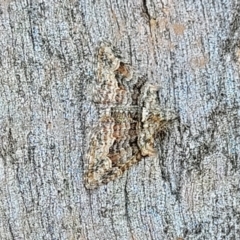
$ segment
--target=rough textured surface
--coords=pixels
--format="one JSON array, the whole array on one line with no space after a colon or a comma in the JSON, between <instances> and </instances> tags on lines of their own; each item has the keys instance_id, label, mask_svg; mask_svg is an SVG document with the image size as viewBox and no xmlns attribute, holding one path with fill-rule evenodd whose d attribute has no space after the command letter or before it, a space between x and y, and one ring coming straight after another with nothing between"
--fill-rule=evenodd
<instances>
[{"instance_id":1,"label":"rough textured surface","mask_svg":"<svg viewBox=\"0 0 240 240\"><path fill-rule=\"evenodd\" d=\"M191 0L141 1L111 1L37 0L33 1L19 0L12 1L6 0L0 4L0 127L0 239L141 239L236 239L240 234L239 184L240 166L239 154L240 150L240 123L239 118L240 92L239 73L240 62L239 37L240 31L239 16L240 6L237 0L195 1ZM95 190L86 190L83 181L83 157L86 152L86 142L92 129L98 118L97 110L90 100L91 87L97 78L98 47L102 41L108 41L119 50L122 57L130 64L140 77L145 76L149 82L160 87L159 91L160 109L169 109L177 113L179 120L172 123L167 134L161 143L157 143L157 157L151 160L147 157L116 180Z\"/></svg>"}]
</instances>

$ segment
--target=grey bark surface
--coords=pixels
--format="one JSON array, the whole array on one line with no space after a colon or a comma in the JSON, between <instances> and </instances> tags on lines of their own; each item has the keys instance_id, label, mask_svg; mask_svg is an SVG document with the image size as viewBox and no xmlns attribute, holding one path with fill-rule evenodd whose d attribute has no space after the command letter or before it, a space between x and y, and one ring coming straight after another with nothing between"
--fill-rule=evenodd
<instances>
[{"instance_id":1,"label":"grey bark surface","mask_svg":"<svg viewBox=\"0 0 240 240\"><path fill-rule=\"evenodd\" d=\"M240 48L239 36L240 32L240 3L236 0L184 0L101 1L47 0L2 0L0 4L0 186L0 239L87 239L91 240L126 239L140 240L151 239L239 239L240 235L240 158L240 120L240 84L239 80ZM162 109L174 111L179 118L170 124L165 137L156 143L158 154L156 158L146 158L126 172L121 178L95 190L86 190L83 183L84 156L88 143L88 137L97 119L97 115L91 100L91 86L96 82L97 50L103 40L109 42L121 52L121 56L134 67L135 73L160 87L159 96Z\"/></svg>"}]
</instances>

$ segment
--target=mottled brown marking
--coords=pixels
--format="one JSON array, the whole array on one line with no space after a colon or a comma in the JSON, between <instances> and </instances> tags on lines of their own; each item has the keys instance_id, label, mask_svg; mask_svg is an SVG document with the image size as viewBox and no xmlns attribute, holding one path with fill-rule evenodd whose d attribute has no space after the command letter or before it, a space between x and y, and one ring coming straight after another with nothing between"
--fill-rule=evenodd
<instances>
[{"instance_id":1,"label":"mottled brown marking","mask_svg":"<svg viewBox=\"0 0 240 240\"><path fill-rule=\"evenodd\" d=\"M183 35L186 27L182 24L178 23L174 24L173 23L172 27L174 31L175 34L178 35Z\"/></svg>"},{"instance_id":2,"label":"mottled brown marking","mask_svg":"<svg viewBox=\"0 0 240 240\"><path fill-rule=\"evenodd\" d=\"M160 117L159 106L157 99L157 92L158 88L148 83L143 79L133 80L131 67L113 55L113 52L109 46L102 46L99 51L98 64L98 75L99 79L95 87L95 93L93 99L99 109L101 117L98 124L98 130L92 134L87 157L88 162L85 174L85 185L87 189L92 189L115 179L120 176L133 165L139 162L142 158L156 155L154 144L157 133L163 130L163 124L165 121ZM133 85L130 80L134 81Z\"/></svg>"}]
</instances>

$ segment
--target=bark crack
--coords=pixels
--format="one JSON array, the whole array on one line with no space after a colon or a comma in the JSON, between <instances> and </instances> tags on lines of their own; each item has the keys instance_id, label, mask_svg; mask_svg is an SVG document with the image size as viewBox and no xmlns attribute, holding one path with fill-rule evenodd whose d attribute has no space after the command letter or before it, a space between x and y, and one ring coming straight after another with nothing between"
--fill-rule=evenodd
<instances>
[{"instance_id":1,"label":"bark crack","mask_svg":"<svg viewBox=\"0 0 240 240\"><path fill-rule=\"evenodd\" d=\"M147 5L147 1L145 0L143 0L143 13L146 14L148 20L149 22L151 18Z\"/></svg>"}]
</instances>

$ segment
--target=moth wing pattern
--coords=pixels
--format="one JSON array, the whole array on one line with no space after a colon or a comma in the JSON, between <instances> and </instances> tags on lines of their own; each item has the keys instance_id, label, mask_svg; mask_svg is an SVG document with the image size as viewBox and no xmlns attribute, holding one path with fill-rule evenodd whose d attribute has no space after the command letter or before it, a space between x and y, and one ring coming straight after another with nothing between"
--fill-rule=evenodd
<instances>
[{"instance_id":1,"label":"moth wing pattern","mask_svg":"<svg viewBox=\"0 0 240 240\"><path fill-rule=\"evenodd\" d=\"M120 176L133 165L139 162L143 157L154 156L156 153L154 146L156 136L163 128L165 121L161 116L157 95L158 88L142 78L134 77L132 67L117 57L109 44L102 44L98 53L98 65L97 80L93 95L93 101L96 105L99 111L99 119L97 127L97 131L92 134L89 144L88 152L86 156L87 164L84 177L86 189L93 189L114 180Z\"/></svg>"}]
</instances>

